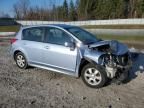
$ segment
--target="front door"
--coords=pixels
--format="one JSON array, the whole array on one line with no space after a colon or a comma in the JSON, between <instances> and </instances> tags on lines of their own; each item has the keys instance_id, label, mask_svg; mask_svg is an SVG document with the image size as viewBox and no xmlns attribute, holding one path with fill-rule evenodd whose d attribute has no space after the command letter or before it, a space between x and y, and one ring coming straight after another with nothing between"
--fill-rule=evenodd
<instances>
[{"instance_id":1,"label":"front door","mask_svg":"<svg viewBox=\"0 0 144 108\"><path fill-rule=\"evenodd\" d=\"M71 36L70 36L64 31L60 29L53 27L49 27L47 28L46 29L45 39L44 50L44 60L47 65L55 68L62 69L69 71L73 71L74 73L76 66L77 52L77 48L76 48L72 50L70 50L70 47L66 47L65 44L71 42L72 38Z\"/></svg>"}]
</instances>

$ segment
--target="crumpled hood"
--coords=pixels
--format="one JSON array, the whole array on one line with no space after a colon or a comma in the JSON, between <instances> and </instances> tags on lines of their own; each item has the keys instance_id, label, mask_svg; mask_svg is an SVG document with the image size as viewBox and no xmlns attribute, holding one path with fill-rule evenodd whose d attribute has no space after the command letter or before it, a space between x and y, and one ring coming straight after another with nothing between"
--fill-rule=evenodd
<instances>
[{"instance_id":1,"label":"crumpled hood","mask_svg":"<svg viewBox=\"0 0 144 108\"><path fill-rule=\"evenodd\" d=\"M112 41L106 40L104 41L100 41L93 44L91 44L90 43L89 48L94 48L105 45L109 45L111 49L112 52L110 52L117 55L121 55L126 53L127 51L128 53L128 47L126 45L119 42L115 40L110 40Z\"/></svg>"}]
</instances>

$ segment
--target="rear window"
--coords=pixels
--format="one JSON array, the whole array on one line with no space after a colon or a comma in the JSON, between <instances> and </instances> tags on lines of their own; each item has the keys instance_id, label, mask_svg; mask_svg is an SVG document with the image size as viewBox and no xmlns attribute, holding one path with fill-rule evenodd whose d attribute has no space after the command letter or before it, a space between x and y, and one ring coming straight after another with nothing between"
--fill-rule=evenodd
<instances>
[{"instance_id":1,"label":"rear window","mask_svg":"<svg viewBox=\"0 0 144 108\"><path fill-rule=\"evenodd\" d=\"M33 27L35 28L30 28L23 30L23 40L27 40L32 41L42 42L44 37L44 33L45 33L44 27Z\"/></svg>"}]
</instances>

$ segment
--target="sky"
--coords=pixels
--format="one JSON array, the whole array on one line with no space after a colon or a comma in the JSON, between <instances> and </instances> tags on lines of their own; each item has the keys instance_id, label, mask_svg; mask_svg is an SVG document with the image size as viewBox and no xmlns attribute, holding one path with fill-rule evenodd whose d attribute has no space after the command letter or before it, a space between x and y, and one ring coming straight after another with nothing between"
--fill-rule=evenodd
<instances>
[{"instance_id":1,"label":"sky","mask_svg":"<svg viewBox=\"0 0 144 108\"><path fill-rule=\"evenodd\" d=\"M12 18L14 16L13 9L13 5L19 1L21 0L0 0L0 15L1 13L5 14L9 14ZM30 6L37 6L41 7L46 6L52 6L54 2L56 6L57 5L61 5L63 2L63 0L29 0L30 2ZM68 0L66 1L71 1L69 0Z\"/></svg>"}]
</instances>

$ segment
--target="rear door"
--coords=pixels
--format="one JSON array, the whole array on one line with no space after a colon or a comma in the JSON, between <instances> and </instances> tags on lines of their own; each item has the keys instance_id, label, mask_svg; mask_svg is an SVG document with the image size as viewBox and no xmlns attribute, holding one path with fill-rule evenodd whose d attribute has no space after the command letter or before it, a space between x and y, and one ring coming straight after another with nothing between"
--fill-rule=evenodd
<instances>
[{"instance_id":1,"label":"rear door","mask_svg":"<svg viewBox=\"0 0 144 108\"><path fill-rule=\"evenodd\" d=\"M70 47L66 47L65 44L67 42L71 42L72 38L70 35L69 35L64 31L60 29L53 27L47 27L46 30L46 35L44 49L45 47L44 56L45 57L44 60L45 64L47 64L47 65L52 67L66 70L74 72L75 71L77 55L77 48L73 49L75 50L70 50Z\"/></svg>"},{"instance_id":2,"label":"rear door","mask_svg":"<svg viewBox=\"0 0 144 108\"><path fill-rule=\"evenodd\" d=\"M41 64L42 62L42 46L43 48L42 42L44 41L44 37L45 29L44 27L34 27L30 28L23 30L22 44L25 51L26 51L28 58L29 63L37 64Z\"/></svg>"}]
</instances>

